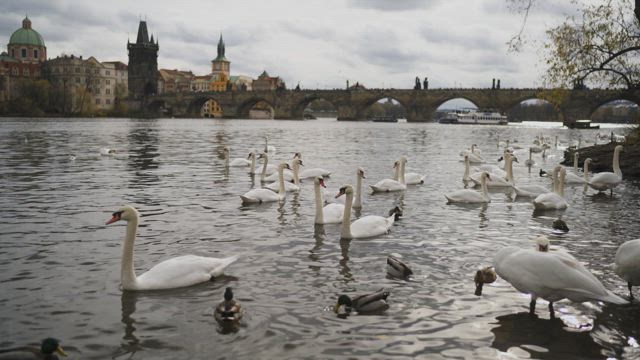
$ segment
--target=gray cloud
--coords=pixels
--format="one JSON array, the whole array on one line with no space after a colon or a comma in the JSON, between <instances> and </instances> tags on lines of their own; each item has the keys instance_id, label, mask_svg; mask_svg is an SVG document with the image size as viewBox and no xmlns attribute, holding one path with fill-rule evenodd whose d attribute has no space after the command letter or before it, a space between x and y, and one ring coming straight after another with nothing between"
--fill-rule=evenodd
<instances>
[{"instance_id":1,"label":"gray cloud","mask_svg":"<svg viewBox=\"0 0 640 360\"><path fill-rule=\"evenodd\" d=\"M430 1L420 0L395 0L397 1L389 0L349 0L349 6L353 8L387 11L405 11L428 8L436 5L441 1L434 0Z\"/></svg>"}]
</instances>

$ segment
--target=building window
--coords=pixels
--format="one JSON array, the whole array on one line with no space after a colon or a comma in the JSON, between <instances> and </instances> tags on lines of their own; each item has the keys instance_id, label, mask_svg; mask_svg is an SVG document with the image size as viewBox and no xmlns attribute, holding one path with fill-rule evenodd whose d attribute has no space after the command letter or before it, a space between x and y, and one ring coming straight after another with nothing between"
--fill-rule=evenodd
<instances>
[{"instance_id":1,"label":"building window","mask_svg":"<svg viewBox=\"0 0 640 360\"><path fill-rule=\"evenodd\" d=\"M81 83L80 79L81 78L77 77L76 76L75 81L78 85L79 84Z\"/></svg>"},{"instance_id":2,"label":"building window","mask_svg":"<svg viewBox=\"0 0 640 360\"><path fill-rule=\"evenodd\" d=\"M100 73L99 69L97 69L93 72L96 74L100 74Z\"/></svg>"},{"instance_id":3,"label":"building window","mask_svg":"<svg viewBox=\"0 0 640 360\"><path fill-rule=\"evenodd\" d=\"M110 80L108 78L106 81L107 86L108 85L110 84Z\"/></svg>"},{"instance_id":4,"label":"building window","mask_svg":"<svg viewBox=\"0 0 640 360\"><path fill-rule=\"evenodd\" d=\"M35 49L34 48L33 53L35 59L38 59L38 51L39 50Z\"/></svg>"},{"instance_id":5,"label":"building window","mask_svg":"<svg viewBox=\"0 0 640 360\"><path fill-rule=\"evenodd\" d=\"M26 58L27 56L27 50L26 48L22 48L21 51L21 56L22 58Z\"/></svg>"},{"instance_id":6,"label":"building window","mask_svg":"<svg viewBox=\"0 0 640 360\"><path fill-rule=\"evenodd\" d=\"M105 74L108 75L110 75L110 71L108 70L106 70Z\"/></svg>"},{"instance_id":7,"label":"building window","mask_svg":"<svg viewBox=\"0 0 640 360\"><path fill-rule=\"evenodd\" d=\"M25 76L25 77L29 76L29 72L30 73L28 68L24 68L23 71L23 76Z\"/></svg>"},{"instance_id":8,"label":"building window","mask_svg":"<svg viewBox=\"0 0 640 360\"><path fill-rule=\"evenodd\" d=\"M111 104L111 100L110 99L106 99L106 104L109 104L107 105Z\"/></svg>"},{"instance_id":9,"label":"building window","mask_svg":"<svg viewBox=\"0 0 640 360\"><path fill-rule=\"evenodd\" d=\"M96 99L95 100L95 104L98 104L98 106L101 102L99 98L98 98Z\"/></svg>"},{"instance_id":10,"label":"building window","mask_svg":"<svg viewBox=\"0 0 640 360\"><path fill-rule=\"evenodd\" d=\"M100 94L100 88L95 88L95 92L96 94Z\"/></svg>"},{"instance_id":11,"label":"building window","mask_svg":"<svg viewBox=\"0 0 640 360\"><path fill-rule=\"evenodd\" d=\"M13 68L12 69L12 75L17 76L19 73L18 69L19 68L15 67Z\"/></svg>"},{"instance_id":12,"label":"building window","mask_svg":"<svg viewBox=\"0 0 640 360\"><path fill-rule=\"evenodd\" d=\"M11 49L11 56L14 57L15 57L15 49Z\"/></svg>"},{"instance_id":13,"label":"building window","mask_svg":"<svg viewBox=\"0 0 640 360\"><path fill-rule=\"evenodd\" d=\"M111 92L110 93L110 88L107 88L105 91L106 94L110 94Z\"/></svg>"}]
</instances>

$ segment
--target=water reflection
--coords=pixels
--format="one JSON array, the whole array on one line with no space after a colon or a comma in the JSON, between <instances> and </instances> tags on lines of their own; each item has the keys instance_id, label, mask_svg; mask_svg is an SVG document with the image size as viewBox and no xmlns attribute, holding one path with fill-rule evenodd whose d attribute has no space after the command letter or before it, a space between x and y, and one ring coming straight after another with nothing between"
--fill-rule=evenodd
<instances>
[{"instance_id":1,"label":"water reflection","mask_svg":"<svg viewBox=\"0 0 640 360\"><path fill-rule=\"evenodd\" d=\"M135 291L123 291L121 297L121 321L124 325L124 334L122 338L124 341L121 343L119 351L113 355L114 360L125 355L130 354L129 358L133 357L134 354L141 349L140 342L138 338L135 334L136 329L135 325L136 321L132 316L135 312L138 299L139 293Z\"/></svg>"},{"instance_id":2,"label":"water reflection","mask_svg":"<svg viewBox=\"0 0 640 360\"><path fill-rule=\"evenodd\" d=\"M344 239L340 239L341 258L339 261L339 273L342 277L344 282L347 283L354 281L354 279L349 266L349 251L351 240L349 239Z\"/></svg>"},{"instance_id":3,"label":"water reflection","mask_svg":"<svg viewBox=\"0 0 640 360\"><path fill-rule=\"evenodd\" d=\"M533 357L541 359L599 359L603 358L601 346L596 343L589 332L577 332L567 331L561 318L545 319L530 316L526 311L522 313L512 314L497 317L497 326L490 330L495 336L491 346L503 352L514 352L514 348L518 348L519 352L525 351Z\"/></svg>"}]
</instances>

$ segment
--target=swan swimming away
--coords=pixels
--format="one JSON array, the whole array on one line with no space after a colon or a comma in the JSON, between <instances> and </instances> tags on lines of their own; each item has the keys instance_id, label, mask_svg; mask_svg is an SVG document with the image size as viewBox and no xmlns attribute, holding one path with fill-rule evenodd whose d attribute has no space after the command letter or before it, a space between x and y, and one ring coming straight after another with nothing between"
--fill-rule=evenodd
<instances>
[{"instance_id":1,"label":"swan swimming away","mask_svg":"<svg viewBox=\"0 0 640 360\"><path fill-rule=\"evenodd\" d=\"M343 219L344 211L345 206L343 204L331 203L323 207L321 188L325 188L324 180L320 175L314 179L315 211L315 224L322 224L341 223Z\"/></svg>"},{"instance_id":2,"label":"swan swimming away","mask_svg":"<svg viewBox=\"0 0 640 360\"><path fill-rule=\"evenodd\" d=\"M613 172L603 172L595 174L588 183L589 186L594 189L600 191L606 191L608 188L613 194L613 188L617 187L622 181L622 173L620 168L619 161L620 152L624 150L622 145L617 145L614 149L613 162L612 166L613 168Z\"/></svg>"},{"instance_id":3,"label":"swan swimming away","mask_svg":"<svg viewBox=\"0 0 640 360\"><path fill-rule=\"evenodd\" d=\"M406 190L405 178L404 173L404 167L406 163L406 158L402 157L394 164L394 168L399 169L399 180L391 179L384 179L379 181L375 184L370 186L374 193L385 192L391 192L402 191Z\"/></svg>"},{"instance_id":4,"label":"swan swimming away","mask_svg":"<svg viewBox=\"0 0 640 360\"><path fill-rule=\"evenodd\" d=\"M487 172L483 172L480 177L481 189L481 193L475 190L469 189L464 189L455 191L444 195L447 200L447 203L488 203L492 201L488 195L487 184L487 180L490 180L490 176Z\"/></svg>"},{"instance_id":5,"label":"swan swimming away","mask_svg":"<svg viewBox=\"0 0 640 360\"><path fill-rule=\"evenodd\" d=\"M238 257L216 258L191 255L185 255L169 259L157 264L140 276L136 276L133 261L134 244L139 221L139 212L131 206L125 206L119 210L113 213L111 218L106 225L122 220L127 222L126 235L123 245L123 251L121 267L121 286L123 290L152 290L169 289L189 286L208 281L217 276L222 275L225 268L238 259Z\"/></svg>"},{"instance_id":6,"label":"swan swimming away","mask_svg":"<svg viewBox=\"0 0 640 360\"><path fill-rule=\"evenodd\" d=\"M634 240L629 240L618 247L615 257L614 268L615 273L627 282L630 298L633 299L632 286L636 286L640 285L640 239L636 239Z\"/></svg>"},{"instance_id":7,"label":"swan swimming away","mask_svg":"<svg viewBox=\"0 0 640 360\"><path fill-rule=\"evenodd\" d=\"M340 197L342 195L346 195L345 205L341 230L341 239L367 238L385 234L389 232L396 219L396 214L393 214L386 218L381 216L373 215L364 216L351 223L351 212L353 201L353 189L351 185L344 185L340 190L336 197Z\"/></svg>"},{"instance_id":8,"label":"swan swimming away","mask_svg":"<svg viewBox=\"0 0 640 360\"><path fill-rule=\"evenodd\" d=\"M536 238L537 249L523 249L511 246L501 250L494 256L494 266L497 274L519 291L526 294L531 294L530 315L534 316L537 297L549 301L550 317L554 317L553 303L565 298L575 302L582 302L595 300L609 302L615 304L628 304L625 300L605 288L582 264L569 254L563 251L549 251L549 239L543 236Z\"/></svg>"},{"instance_id":9,"label":"swan swimming away","mask_svg":"<svg viewBox=\"0 0 640 360\"><path fill-rule=\"evenodd\" d=\"M286 193L284 179L282 175L284 169L289 169L289 165L283 162L278 169L280 175L279 180L279 188L277 193L269 189L261 188L251 190L244 194L240 196L243 204L259 204L269 202L274 202L281 201L285 199Z\"/></svg>"}]
</instances>

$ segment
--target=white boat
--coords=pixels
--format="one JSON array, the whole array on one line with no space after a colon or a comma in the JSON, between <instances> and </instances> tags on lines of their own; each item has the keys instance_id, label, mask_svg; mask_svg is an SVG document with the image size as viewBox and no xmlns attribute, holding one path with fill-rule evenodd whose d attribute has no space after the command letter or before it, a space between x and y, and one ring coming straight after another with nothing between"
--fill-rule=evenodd
<instances>
[{"instance_id":1,"label":"white boat","mask_svg":"<svg viewBox=\"0 0 640 360\"><path fill-rule=\"evenodd\" d=\"M497 112L493 111L472 111L458 112L459 111L448 113L444 118L439 121L442 123L473 124L508 125L508 117Z\"/></svg>"}]
</instances>

